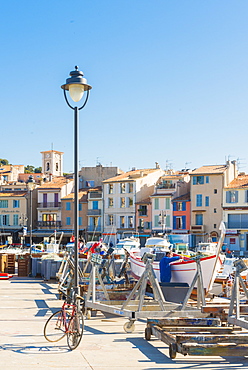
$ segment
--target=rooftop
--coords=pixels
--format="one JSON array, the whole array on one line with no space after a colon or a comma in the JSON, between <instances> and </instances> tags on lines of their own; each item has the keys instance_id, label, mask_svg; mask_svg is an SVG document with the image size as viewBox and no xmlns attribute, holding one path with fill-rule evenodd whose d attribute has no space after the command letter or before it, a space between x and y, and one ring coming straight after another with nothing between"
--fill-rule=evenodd
<instances>
[{"instance_id":1,"label":"rooftop","mask_svg":"<svg viewBox=\"0 0 248 370\"><path fill-rule=\"evenodd\" d=\"M238 175L238 177L236 178L228 184L229 185L224 188L240 188L240 189L244 188L248 188L248 175Z\"/></svg>"},{"instance_id":2,"label":"rooftop","mask_svg":"<svg viewBox=\"0 0 248 370\"><path fill-rule=\"evenodd\" d=\"M116 182L124 181L128 181L144 177L159 170L161 171L162 170L158 168L152 169L142 169L129 171L127 172L116 176L103 181L103 183Z\"/></svg>"},{"instance_id":3,"label":"rooftop","mask_svg":"<svg viewBox=\"0 0 248 370\"><path fill-rule=\"evenodd\" d=\"M72 180L74 179L68 179L64 177L60 176L62 177L55 177L51 180L53 181L48 181L44 183L38 188L39 190L46 189L59 189L61 188L70 182L74 181Z\"/></svg>"},{"instance_id":4,"label":"rooftop","mask_svg":"<svg viewBox=\"0 0 248 370\"><path fill-rule=\"evenodd\" d=\"M191 172L190 175L203 174L221 174L225 172L227 168L227 166L225 165L207 165L196 169Z\"/></svg>"}]
</instances>

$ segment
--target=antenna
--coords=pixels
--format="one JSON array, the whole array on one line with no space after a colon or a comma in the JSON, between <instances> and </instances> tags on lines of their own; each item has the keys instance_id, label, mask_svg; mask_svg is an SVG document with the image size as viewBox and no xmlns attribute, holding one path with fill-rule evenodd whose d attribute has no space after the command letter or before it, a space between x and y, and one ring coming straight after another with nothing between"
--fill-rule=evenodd
<instances>
[{"instance_id":1,"label":"antenna","mask_svg":"<svg viewBox=\"0 0 248 370\"><path fill-rule=\"evenodd\" d=\"M193 163L191 162L185 162L185 171L187 169L187 165Z\"/></svg>"}]
</instances>

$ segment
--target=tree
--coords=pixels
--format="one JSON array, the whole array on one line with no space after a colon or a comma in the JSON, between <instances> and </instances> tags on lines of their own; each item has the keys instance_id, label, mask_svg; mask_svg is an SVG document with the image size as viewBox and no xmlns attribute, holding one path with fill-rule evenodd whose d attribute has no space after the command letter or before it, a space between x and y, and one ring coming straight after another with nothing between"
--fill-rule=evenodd
<instances>
[{"instance_id":1,"label":"tree","mask_svg":"<svg viewBox=\"0 0 248 370\"><path fill-rule=\"evenodd\" d=\"M6 159L4 159L0 158L0 166L9 165L9 161Z\"/></svg>"},{"instance_id":2,"label":"tree","mask_svg":"<svg viewBox=\"0 0 248 370\"><path fill-rule=\"evenodd\" d=\"M42 167L38 167L36 168L35 168L34 172L37 173L41 173L42 171Z\"/></svg>"},{"instance_id":3,"label":"tree","mask_svg":"<svg viewBox=\"0 0 248 370\"><path fill-rule=\"evenodd\" d=\"M35 167L31 165L28 165L24 167L24 173L34 173L34 171Z\"/></svg>"}]
</instances>

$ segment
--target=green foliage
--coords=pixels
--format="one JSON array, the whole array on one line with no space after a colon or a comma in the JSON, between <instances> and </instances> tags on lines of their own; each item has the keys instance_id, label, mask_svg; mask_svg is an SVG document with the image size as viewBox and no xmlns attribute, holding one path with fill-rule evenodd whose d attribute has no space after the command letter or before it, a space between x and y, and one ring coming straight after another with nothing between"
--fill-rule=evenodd
<instances>
[{"instance_id":1,"label":"green foliage","mask_svg":"<svg viewBox=\"0 0 248 370\"><path fill-rule=\"evenodd\" d=\"M35 167L31 165L28 165L24 167L24 173L34 173L34 171Z\"/></svg>"},{"instance_id":2,"label":"green foliage","mask_svg":"<svg viewBox=\"0 0 248 370\"><path fill-rule=\"evenodd\" d=\"M37 173L41 173L42 171L42 167L38 167L36 168L35 168L34 172Z\"/></svg>"},{"instance_id":3,"label":"green foliage","mask_svg":"<svg viewBox=\"0 0 248 370\"><path fill-rule=\"evenodd\" d=\"M9 161L6 159L4 159L0 158L0 166L9 165Z\"/></svg>"}]
</instances>

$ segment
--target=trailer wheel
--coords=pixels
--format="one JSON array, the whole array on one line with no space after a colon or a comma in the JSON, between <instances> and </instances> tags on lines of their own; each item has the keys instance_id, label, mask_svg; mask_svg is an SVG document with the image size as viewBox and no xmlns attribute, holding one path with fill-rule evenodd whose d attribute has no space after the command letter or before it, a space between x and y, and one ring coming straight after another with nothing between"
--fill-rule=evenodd
<instances>
[{"instance_id":1,"label":"trailer wheel","mask_svg":"<svg viewBox=\"0 0 248 370\"><path fill-rule=\"evenodd\" d=\"M171 359L175 359L176 357L176 353L177 353L176 349L176 345L175 343L171 343L169 346L169 355Z\"/></svg>"},{"instance_id":2,"label":"trailer wheel","mask_svg":"<svg viewBox=\"0 0 248 370\"><path fill-rule=\"evenodd\" d=\"M125 332L127 333L131 333L135 330L135 326L133 321L129 321L125 323L123 327Z\"/></svg>"},{"instance_id":3,"label":"trailer wheel","mask_svg":"<svg viewBox=\"0 0 248 370\"><path fill-rule=\"evenodd\" d=\"M152 331L150 327L146 327L145 330L145 338L147 341L151 340Z\"/></svg>"}]
</instances>

